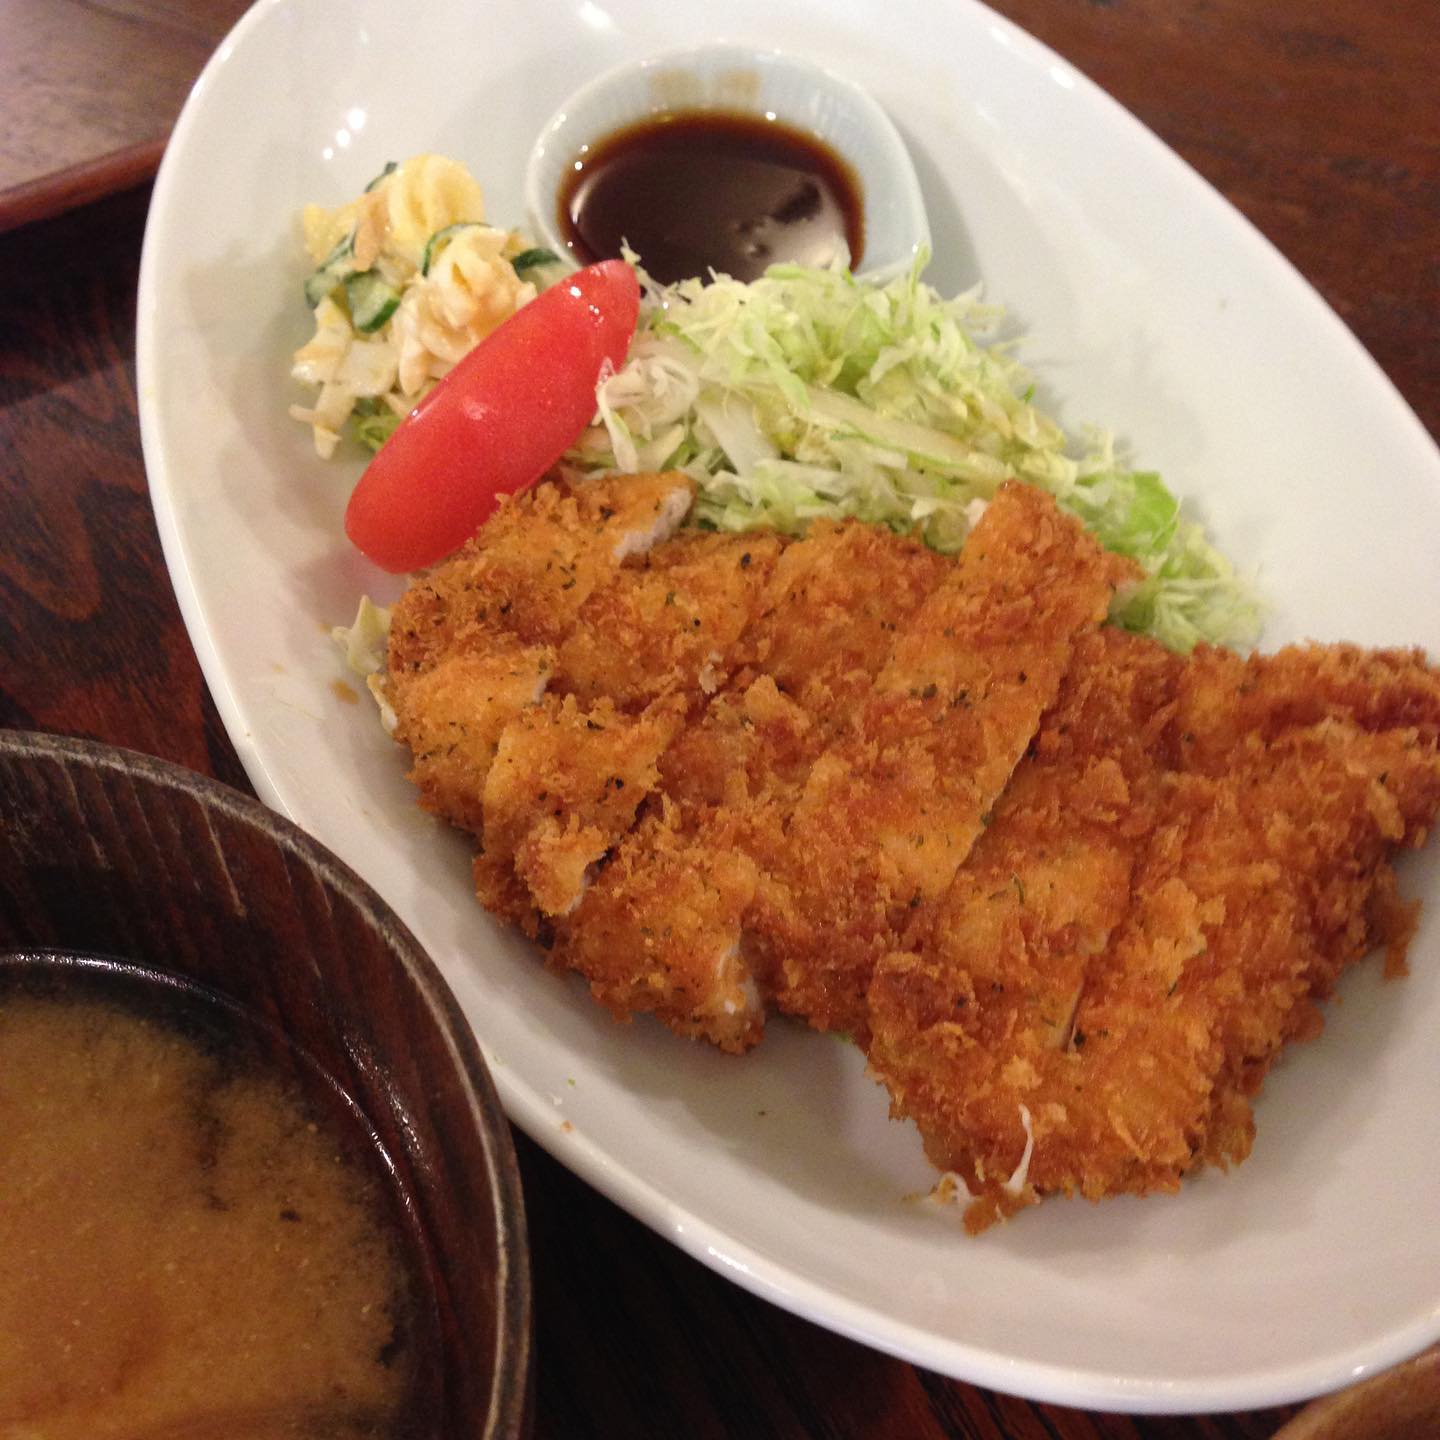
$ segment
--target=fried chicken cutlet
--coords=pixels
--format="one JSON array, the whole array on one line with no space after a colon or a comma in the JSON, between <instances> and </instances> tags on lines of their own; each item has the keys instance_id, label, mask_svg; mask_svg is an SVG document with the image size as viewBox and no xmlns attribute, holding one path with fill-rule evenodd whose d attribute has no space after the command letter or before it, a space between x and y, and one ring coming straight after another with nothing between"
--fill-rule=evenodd
<instances>
[{"instance_id":1,"label":"fried chicken cutlet","mask_svg":"<svg viewBox=\"0 0 1440 1440\"><path fill-rule=\"evenodd\" d=\"M690 505L692 485L682 474L543 485L500 511L458 554L413 585L393 611L385 694L397 717L395 737L411 749L422 806L487 840L475 870L484 903L534 934L546 915L563 914L578 902L589 870L629 828L656 778L655 761L684 717L687 703L720 682L713 668L743 626L753 579L769 572L780 547L773 537L697 537L682 561L672 555L645 567L626 564L671 535Z\"/></svg>"},{"instance_id":2,"label":"fried chicken cutlet","mask_svg":"<svg viewBox=\"0 0 1440 1440\"><path fill-rule=\"evenodd\" d=\"M648 1012L675 1031L739 1053L759 1041L769 1007L854 1036L937 1166L965 1180L972 1230L1048 1195L1170 1191L1194 1167L1243 1160L1254 1134L1250 1102L1282 1046L1321 1028L1318 1007L1345 968L1379 945L1399 967L1416 912L1400 900L1390 862L1396 849L1420 844L1440 807L1440 676L1417 654L1315 646L1249 659L1203 647L1187 659L1099 623L1126 570L1038 490L1003 487L958 559L856 522L816 524L805 538L673 532L691 501L689 480L678 475L551 482L510 503L455 557L418 582L395 610L387 688L425 805L477 837L476 890L488 908L542 941L554 966L576 970L617 1017Z\"/></svg>"},{"instance_id":3,"label":"fried chicken cutlet","mask_svg":"<svg viewBox=\"0 0 1440 1440\"><path fill-rule=\"evenodd\" d=\"M851 525L794 543L781 558L758 621L741 643L740 680L674 742L661 764L663 802L642 819L560 933L556 949L617 1012L652 1011L681 1033L701 1035L731 1049L758 1040L767 1000L821 1028L861 1029L870 969L894 940L894 927L918 897L947 885L1058 686L1073 637L1103 616L1120 569L1040 492L1009 486L996 498L960 561L943 561L909 542ZM857 552L868 552L869 566L851 568Z\"/></svg>"},{"instance_id":4,"label":"fried chicken cutlet","mask_svg":"<svg viewBox=\"0 0 1440 1440\"><path fill-rule=\"evenodd\" d=\"M652 1011L674 1028L737 1050L757 1040L767 998L827 1028L860 1025L867 973L916 895L942 892L1054 694L1074 635L1100 621L1121 568L1039 490L1007 485L998 495L961 560L942 558L918 542L858 524L818 525L807 539L691 534L648 547L627 537L689 502L683 476L551 484L506 506L461 553L425 578L396 608L388 687L399 739L411 746L423 804L481 839L476 888L490 909L551 942L554 962L580 970L614 1012ZM843 880L849 942L838 979L826 935L827 884ZM887 836L874 865L855 825L879 825Z\"/></svg>"},{"instance_id":5,"label":"fried chicken cutlet","mask_svg":"<svg viewBox=\"0 0 1440 1440\"><path fill-rule=\"evenodd\" d=\"M652 1012L679 1033L705 1038L731 1051L750 1047L761 1037L765 1005L743 950L744 922L754 903L761 870L751 858L766 827L784 819L797 801L812 765L869 690L892 649L894 632L948 573L949 563L923 545L867 526L820 523L805 538L789 544L760 590L758 610L736 649L734 683L717 693L703 714L676 737L660 761L663 801L623 839L582 904L558 935L557 952L591 981L593 994L618 1015Z\"/></svg>"},{"instance_id":6,"label":"fried chicken cutlet","mask_svg":"<svg viewBox=\"0 0 1440 1440\"><path fill-rule=\"evenodd\" d=\"M847 1031L863 1043L867 1026L866 993L875 963L893 944L906 916L944 895L1058 691L1077 637L1098 627L1127 568L1036 489L1008 485L999 492L945 578L902 625L873 685L835 740L815 762L789 818L767 828L760 861L764 877L746 941L765 990L779 1007L820 1028Z\"/></svg>"},{"instance_id":7,"label":"fried chicken cutlet","mask_svg":"<svg viewBox=\"0 0 1440 1440\"><path fill-rule=\"evenodd\" d=\"M1173 1190L1192 1167L1242 1161L1255 1134L1250 1101L1284 1043L1319 1031L1318 1007L1345 967L1382 945L1397 963L1416 917L1397 898L1390 854L1421 843L1440 806L1440 676L1416 654L1307 646L1249 660L1208 648L1185 661L1140 638L1108 630L1082 640L1060 696L971 858L939 908L913 926L909 946L882 959L869 991L871 1069L890 1091L894 1113L916 1121L933 1164L962 1177L973 1198L966 1222L974 1230L1050 1192L1101 1195Z\"/></svg>"},{"instance_id":8,"label":"fried chicken cutlet","mask_svg":"<svg viewBox=\"0 0 1440 1440\"><path fill-rule=\"evenodd\" d=\"M505 505L454 557L413 583L393 608L384 692L397 717L395 739L409 747L415 762L411 773L425 808L478 835L482 829L485 782L504 728L544 695L558 662L557 642L570 635L587 600L633 555L672 535L689 507L693 488L683 475L658 475L573 489L557 485L540 486L519 503Z\"/></svg>"}]
</instances>

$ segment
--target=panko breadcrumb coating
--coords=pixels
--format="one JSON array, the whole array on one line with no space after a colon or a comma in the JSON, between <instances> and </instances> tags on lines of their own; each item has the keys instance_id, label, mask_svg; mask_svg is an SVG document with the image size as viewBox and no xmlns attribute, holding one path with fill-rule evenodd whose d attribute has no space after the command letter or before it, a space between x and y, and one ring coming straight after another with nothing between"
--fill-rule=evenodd
<instances>
[{"instance_id":1,"label":"panko breadcrumb coating","mask_svg":"<svg viewBox=\"0 0 1440 1440\"><path fill-rule=\"evenodd\" d=\"M972 857L940 907L917 924L908 949L884 957L869 991L872 1069L891 1091L893 1112L916 1121L933 1164L960 1175L975 1198L966 1220L975 1229L1048 1193L1115 1194L1174 1190L1190 1168L1243 1161L1255 1135L1250 1101L1284 1043L1319 1032L1319 1008L1345 967L1382 945L1398 966L1416 915L1398 900L1390 857L1397 847L1420 845L1440 806L1440 678L1418 654L1304 646L1250 661L1213 649L1183 661L1143 638L1105 630L1081 643L1064 689Z\"/></svg>"},{"instance_id":2,"label":"panko breadcrumb coating","mask_svg":"<svg viewBox=\"0 0 1440 1440\"><path fill-rule=\"evenodd\" d=\"M1418 910L1400 899L1390 861L1397 849L1421 844L1440 807L1440 676L1419 653L1312 646L1249 659L1205 646L1188 658L1100 623L1131 571L1035 488L1002 486L957 558L866 524L818 522L805 538L675 532L691 501L690 481L675 474L554 480L507 504L460 553L415 583L393 612L386 692L425 807L476 836L476 891L489 909L538 940L619 1018L650 1013L677 1032L739 1053L759 1042L768 1008L851 1034L937 1166L966 1182L972 1231L1055 1192L1100 1196L1174 1190L1187 1170L1243 1160L1255 1134L1250 1102L1283 1044L1319 1031L1319 1008L1345 967L1381 945L1398 971Z\"/></svg>"}]
</instances>

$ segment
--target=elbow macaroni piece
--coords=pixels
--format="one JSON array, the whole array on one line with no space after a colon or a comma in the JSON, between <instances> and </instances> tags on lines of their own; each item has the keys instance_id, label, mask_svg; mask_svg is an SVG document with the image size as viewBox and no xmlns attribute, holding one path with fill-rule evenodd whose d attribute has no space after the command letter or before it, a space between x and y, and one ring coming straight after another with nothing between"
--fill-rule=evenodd
<instances>
[{"instance_id":1,"label":"elbow macaroni piece","mask_svg":"<svg viewBox=\"0 0 1440 1440\"><path fill-rule=\"evenodd\" d=\"M382 183L388 220L387 250L418 270L430 238L447 227L464 222L484 222L483 191L463 165L446 157L426 154L410 158Z\"/></svg>"}]
</instances>

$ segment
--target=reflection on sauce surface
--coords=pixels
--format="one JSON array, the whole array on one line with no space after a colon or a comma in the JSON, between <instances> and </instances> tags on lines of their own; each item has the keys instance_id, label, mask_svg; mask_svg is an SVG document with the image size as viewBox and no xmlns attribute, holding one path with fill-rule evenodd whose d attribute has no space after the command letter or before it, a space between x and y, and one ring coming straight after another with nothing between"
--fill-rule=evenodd
<instances>
[{"instance_id":1,"label":"reflection on sauce surface","mask_svg":"<svg viewBox=\"0 0 1440 1440\"><path fill-rule=\"evenodd\" d=\"M90 994L81 975L58 992L0 991L0 1436L39 1440L289 1440L394 1435L414 1371L408 1258L374 1152L373 1166L300 1103L293 1081L234 1058L192 1025L175 1026ZM183 991L185 1007L202 1012L214 1003Z\"/></svg>"},{"instance_id":2,"label":"reflection on sauce surface","mask_svg":"<svg viewBox=\"0 0 1440 1440\"><path fill-rule=\"evenodd\" d=\"M715 270L742 280L753 279L775 262L825 265L845 246L854 267L863 255L863 216L859 182L848 163L813 136L778 122L730 112L692 111L655 116L594 142L576 160L559 197L560 228L581 263L618 256L627 242L653 277L667 283Z\"/></svg>"}]
</instances>

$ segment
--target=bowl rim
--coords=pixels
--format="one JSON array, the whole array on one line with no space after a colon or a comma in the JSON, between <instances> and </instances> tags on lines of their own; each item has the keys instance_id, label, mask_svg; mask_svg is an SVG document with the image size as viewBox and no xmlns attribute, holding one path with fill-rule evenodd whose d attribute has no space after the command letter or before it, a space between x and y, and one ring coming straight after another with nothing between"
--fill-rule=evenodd
<instances>
[{"instance_id":1,"label":"bowl rim","mask_svg":"<svg viewBox=\"0 0 1440 1440\"><path fill-rule=\"evenodd\" d=\"M886 110L863 85L825 64L780 47L721 38L668 47L606 68L572 89L543 122L526 157L522 187L522 204L537 243L552 248L566 265L577 265L553 219L554 199L544 182L552 143L573 123L572 114L609 92L620 91L652 72L702 56L742 58L762 66L783 67L810 75L858 109L884 155L880 168L905 212L909 250L873 267L862 262L854 274L870 282L884 282L911 270L922 251L928 253L932 245L928 212L915 164L902 135ZM636 107L633 121L658 112L665 107L646 104ZM859 174L853 157L841 157Z\"/></svg>"},{"instance_id":2,"label":"bowl rim","mask_svg":"<svg viewBox=\"0 0 1440 1440\"><path fill-rule=\"evenodd\" d=\"M323 883L355 906L399 954L464 1081L469 1111L483 1141L487 1181L495 1199L497 1351L490 1406L482 1433L490 1440L520 1440L528 1434L530 1391L533 1375L534 1326L527 1222L517 1156L509 1124L471 1028L437 966L396 913L370 885L323 844L287 818L218 779L143 752L95 740L43 732L0 728L0 761L38 761L111 772L167 792L184 795L202 806L264 833L275 844L312 869Z\"/></svg>"}]
</instances>

